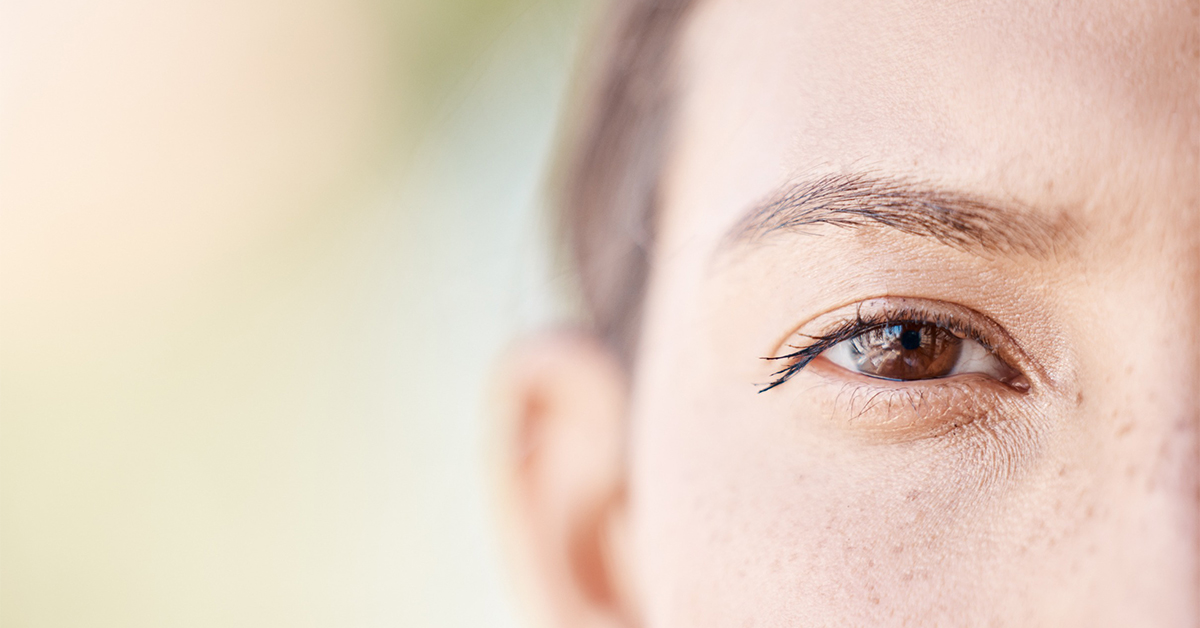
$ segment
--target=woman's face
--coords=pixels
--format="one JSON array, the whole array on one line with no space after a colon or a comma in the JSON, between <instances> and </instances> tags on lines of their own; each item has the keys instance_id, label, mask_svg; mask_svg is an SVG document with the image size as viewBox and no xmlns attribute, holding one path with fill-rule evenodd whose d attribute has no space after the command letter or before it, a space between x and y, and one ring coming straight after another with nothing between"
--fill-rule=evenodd
<instances>
[{"instance_id":1,"label":"woman's face","mask_svg":"<svg viewBox=\"0 0 1200 628\"><path fill-rule=\"evenodd\" d=\"M629 390L600 386L574 402L619 409L619 418L587 420L622 431L621 471L577 483L621 486L606 504L603 569L581 597L622 608L612 621L649 626L946 625L1049 626L1197 626L1200 616L1200 5L1186 0L1121 4L1085 2L798 2L794 0L713 0L699 4L682 34L678 100L637 363ZM526 499L535 531L586 526L539 503L558 489L537 489ZM572 456L558 454L542 473L572 481ZM596 400L622 394L618 405Z\"/></svg>"}]
</instances>

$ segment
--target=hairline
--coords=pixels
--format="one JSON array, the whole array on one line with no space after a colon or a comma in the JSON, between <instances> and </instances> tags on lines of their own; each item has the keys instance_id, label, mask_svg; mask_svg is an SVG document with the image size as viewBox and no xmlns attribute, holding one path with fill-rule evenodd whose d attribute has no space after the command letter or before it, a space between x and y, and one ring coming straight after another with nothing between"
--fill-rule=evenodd
<instances>
[{"instance_id":1,"label":"hairline","mask_svg":"<svg viewBox=\"0 0 1200 628\"><path fill-rule=\"evenodd\" d=\"M585 310L594 333L613 349L626 364L631 366L640 335L641 317L655 240L655 222L659 213L661 173L666 160L675 105L679 34L696 0L620 0L600 34L599 50L605 61L593 73L582 94L582 117L569 127L562 172L556 191L561 240L566 246Z\"/></svg>"}]
</instances>

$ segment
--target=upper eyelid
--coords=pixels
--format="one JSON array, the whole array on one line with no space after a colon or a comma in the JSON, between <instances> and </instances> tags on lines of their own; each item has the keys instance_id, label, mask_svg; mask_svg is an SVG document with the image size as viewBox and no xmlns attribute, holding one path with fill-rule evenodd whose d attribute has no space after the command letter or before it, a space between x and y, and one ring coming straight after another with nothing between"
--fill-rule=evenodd
<instances>
[{"instance_id":1,"label":"upper eyelid","mask_svg":"<svg viewBox=\"0 0 1200 628\"><path fill-rule=\"evenodd\" d=\"M773 380L760 386L759 393L765 392L783 384L805 368L814 359L833 345L876 328L901 323L932 324L962 335L978 342L1011 367L1021 371L1029 361L1022 359L1013 364L998 349L998 345L990 339L987 331L966 318L949 312L937 312L927 307L907 305L891 306L886 303L876 314L863 318L862 312L864 305L876 301L887 301L890 297L878 297L859 301L855 306L854 320L842 322L828 332L818 335L799 334L815 341L793 351L779 355L779 346L763 360L797 360L770 374ZM1003 329L999 324L980 313L960 305L908 297L892 297L900 301L915 301L919 304L930 303L946 308L964 310L987 321L986 327L994 327L1013 344L1017 354L1024 356L1024 351ZM792 332L788 337L794 337L800 332Z\"/></svg>"}]
</instances>

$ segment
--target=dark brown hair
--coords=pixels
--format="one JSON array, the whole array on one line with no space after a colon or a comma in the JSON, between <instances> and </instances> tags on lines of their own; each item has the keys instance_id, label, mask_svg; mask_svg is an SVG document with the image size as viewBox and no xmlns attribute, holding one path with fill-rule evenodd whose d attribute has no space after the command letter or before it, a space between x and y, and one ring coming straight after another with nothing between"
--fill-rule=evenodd
<instances>
[{"instance_id":1,"label":"dark brown hair","mask_svg":"<svg viewBox=\"0 0 1200 628\"><path fill-rule=\"evenodd\" d=\"M651 260L660 173L669 141L670 110L674 104L676 39L693 0L618 0L594 47L585 61L582 101L570 110L575 116L569 123L556 198L562 232L582 293L583 304L598 335L628 363L636 350L641 313Z\"/></svg>"}]
</instances>

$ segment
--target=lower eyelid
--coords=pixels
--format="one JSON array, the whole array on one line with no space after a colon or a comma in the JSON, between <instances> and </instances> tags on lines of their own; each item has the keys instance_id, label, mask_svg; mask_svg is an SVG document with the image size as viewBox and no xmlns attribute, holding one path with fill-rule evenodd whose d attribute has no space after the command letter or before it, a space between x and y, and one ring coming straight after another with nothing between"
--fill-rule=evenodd
<instances>
[{"instance_id":1,"label":"lower eyelid","mask_svg":"<svg viewBox=\"0 0 1200 628\"><path fill-rule=\"evenodd\" d=\"M981 375L963 375L940 380L926 380L923 385L875 379L872 383L848 383L844 377L813 377L804 391L805 406L796 419L815 422L816 433L843 443L845 438L865 447L888 448L879 451L879 455L898 455L895 461L942 461L964 495L976 495L993 487L1004 486L1037 459L1042 445L1045 424L1034 400L1026 396L1013 394L995 381ZM817 370L840 368L827 363L815 365Z\"/></svg>"},{"instance_id":2,"label":"lower eyelid","mask_svg":"<svg viewBox=\"0 0 1200 628\"><path fill-rule=\"evenodd\" d=\"M899 442L940 437L963 427L995 418L999 410L1012 402L1012 397L1005 394L1003 384L984 375L959 375L941 379L904 382L853 374L854 381L847 381L846 376L832 376L824 370L842 367L817 359L810 365L823 381L810 388L806 397L815 402L832 427L852 432L869 439L884 442Z\"/></svg>"},{"instance_id":3,"label":"lower eyelid","mask_svg":"<svg viewBox=\"0 0 1200 628\"><path fill-rule=\"evenodd\" d=\"M985 368L976 360L961 363L945 377L905 382L925 385L963 377L975 372L982 372L988 375L979 377L1010 392L1028 393L1047 381L1047 374L1041 365L1030 357L1003 327L985 314L956 303L915 297L889 296L872 298L850 303L811 319L778 340L777 344L762 355L775 356L766 360L791 359L792 366L776 370L769 375L774 381L761 385L759 392L772 390L824 362L824 368L836 368L841 373L826 372L826 377L844 382L849 378L872 381L875 385L887 380L860 373L853 366L845 340L829 346L814 357L805 357L801 348L810 346L821 340L838 334L838 320L881 321L922 321L945 329L977 346L981 354L976 358L990 357L991 368ZM840 359L835 351L843 351L844 358Z\"/></svg>"}]
</instances>

